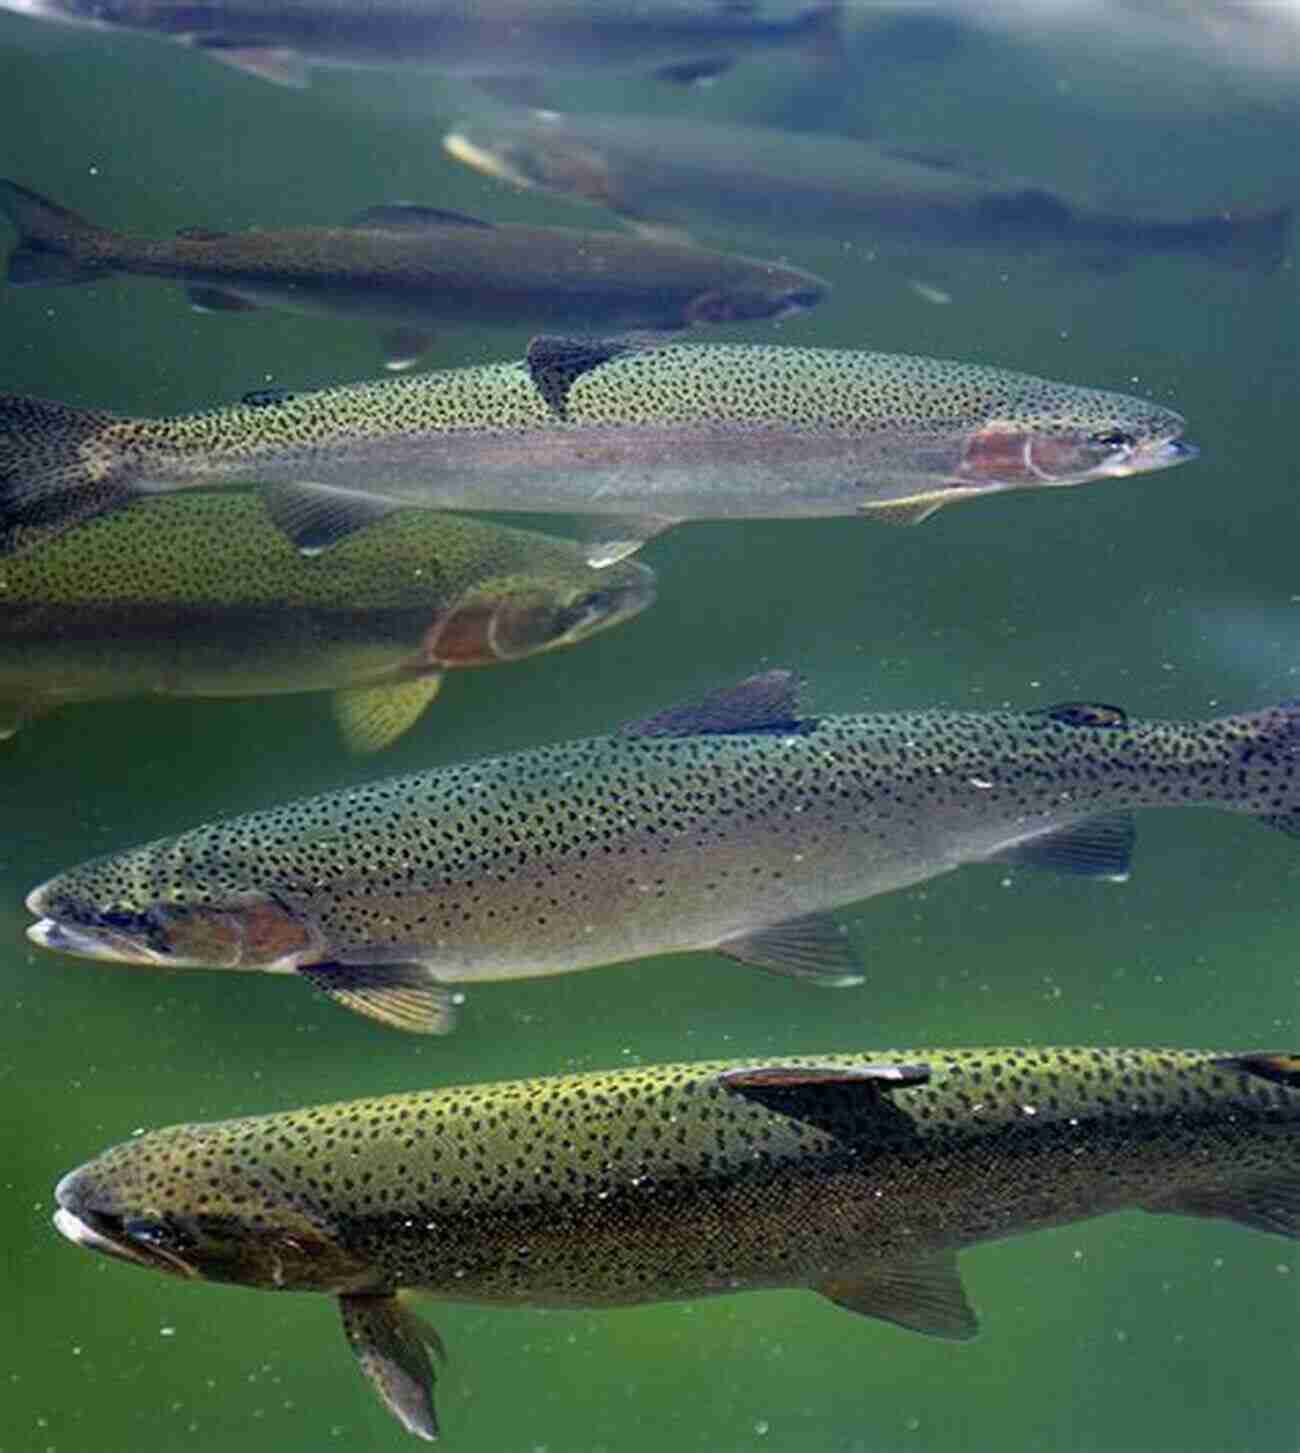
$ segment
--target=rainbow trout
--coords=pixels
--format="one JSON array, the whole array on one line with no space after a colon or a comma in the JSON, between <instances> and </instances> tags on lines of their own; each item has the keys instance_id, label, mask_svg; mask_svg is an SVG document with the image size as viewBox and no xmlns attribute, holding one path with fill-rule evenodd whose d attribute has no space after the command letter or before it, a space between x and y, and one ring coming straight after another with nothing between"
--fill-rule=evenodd
<instances>
[{"instance_id":1,"label":"rainbow trout","mask_svg":"<svg viewBox=\"0 0 1300 1453\"><path fill-rule=\"evenodd\" d=\"M635 615L654 599L653 573L633 560L596 572L573 542L413 507L395 507L321 487L281 485L266 490L142 497L122 510L90 519L34 551L0 560L0 736L10 735L26 719L64 703L144 692L168 696L228 697L332 689L336 716L350 745L361 751L384 747L415 721L436 694L446 670L516 660L579 641ZM308 554L292 546L279 524L286 520L307 544Z\"/></svg>"},{"instance_id":2,"label":"rainbow trout","mask_svg":"<svg viewBox=\"0 0 1300 1453\"><path fill-rule=\"evenodd\" d=\"M147 33L193 45L215 60L262 79L288 86L306 86L312 66L419 66L479 81L585 76L591 72L649 71L670 82L687 84L721 75L741 56L754 51L795 46L834 54L839 44L839 0L801 6L776 0L585 0L371 0L105 0L0 0L0 8L42 20Z\"/></svg>"},{"instance_id":3,"label":"rainbow trout","mask_svg":"<svg viewBox=\"0 0 1300 1453\"><path fill-rule=\"evenodd\" d=\"M247 480L321 482L377 492L443 508L582 513L595 517L588 557L596 565L620 558L666 527L687 518L869 515L898 522L918 521L947 503L1011 489L1057 487L1165 468L1195 456L1182 438L1184 419L1167 408L1116 393L1059 384L988 366L891 354L757 345L666 344L545 337L533 341L526 359L306 392L260 391L233 407L163 419L130 419L17 396L0 396L0 542L11 549L81 516L110 508L137 493Z\"/></svg>"},{"instance_id":4,"label":"rainbow trout","mask_svg":"<svg viewBox=\"0 0 1300 1453\"><path fill-rule=\"evenodd\" d=\"M834 985L860 983L861 967L830 911L976 862L1037 866L1115 880L1128 875L1133 808L1206 805L1249 814L1294 836L1300 835L1300 705L1198 722L1132 720L1116 707L1078 702L1026 712L800 716L790 672L774 671L607 735L365 784L219 822L75 867L38 887L28 897L34 943L91 958L163 966L297 972L338 1003L402 1028L428 1032L451 1028L456 984L557 974L648 956L706 949L778 974Z\"/></svg>"},{"instance_id":5,"label":"rainbow trout","mask_svg":"<svg viewBox=\"0 0 1300 1453\"><path fill-rule=\"evenodd\" d=\"M1186 255L1237 268L1277 269L1289 253L1293 208L1170 219L1109 213L1066 199L1032 182L995 178L922 154L829 135L654 117L570 115L534 110L476 117L446 134L442 145L453 158L505 181L611 209L651 234L663 235L664 224L718 228L748 227L779 236L828 234L899 247L914 267L917 247L1045 254L1104 267L1153 255Z\"/></svg>"},{"instance_id":6,"label":"rainbow trout","mask_svg":"<svg viewBox=\"0 0 1300 1453\"><path fill-rule=\"evenodd\" d=\"M391 327L384 341L387 367L404 369L431 345L435 329L445 324L672 330L693 325L781 317L816 305L828 287L820 278L778 263L617 232L496 224L454 212L407 204L372 207L345 226L229 233L192 228L173 238L139 238L100 227L12 182L0 181L0 205L20 231L19 245L9 259L8 281L15 285L75 284L122 273L182 281L192 304L201 311L243 311L265 306L328 316L378 319Z\"/></svg>"},{"instance_id":7,"label":"rainbow trout","mask_svg":"<svg viewBox=\"0 0 1300 1453\"><path fill-rule=\"evenodd\" d=\"M969 1339L978 1328L956 1266L960 1248L1126 1209L1222 1219L1294 1239L1300 1232L1300 1055L1138 1049L1038 1047L813 1055L764 1061L664 1065L429 1091L150 1132L107 1151L58 1183L55 1225L73 1243L171 1275L268 1289L324 1292L338 1297L347 1340L380 1399L410 1433L436 1437L431 1350L439 1337L404 1304L409 1291L498 1306L611 1307L771 1288L811 1288L846 1310L942 1338Z\"/></svg>"}]
</instances>

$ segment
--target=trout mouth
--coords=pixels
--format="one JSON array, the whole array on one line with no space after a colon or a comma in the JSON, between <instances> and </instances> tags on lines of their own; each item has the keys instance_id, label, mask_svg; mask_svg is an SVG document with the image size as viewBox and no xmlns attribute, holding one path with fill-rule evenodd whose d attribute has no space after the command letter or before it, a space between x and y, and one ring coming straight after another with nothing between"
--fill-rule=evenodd
<instances>
[{"instance_id":1,"label":"trout mouth","mask_svg":"<svg viewBox=\"0 0 1300 1453\"><path fill-rule=\"evenodd\" d=\"M50 950L92 959L176 967L177 960L164 950L152 948L126 933L107 927L93 927L64 923L49 917L43 917L27 928L27 936L31 942Z\"/></svg>"},{"instance_id":2,"label":"trout mouth","mask_svg":"<svg viewBox=\"0 0 1300 1453\"><path fill-rule=\"evenodd\" d=\"M199 1273L176 1253L142 1238L139 1232L132 1233L132 1224L142 1228L153 1223L130 1222L119 1216L84 1208L74 1211L67 1202L76 1198L74 1184L78 1172L72 1172L61 1180L54 1191L58 1206L52 1219L56 1230L71 1243L127 1263L190 1278L197 1277Z\"/></svg>"}]
</instances>

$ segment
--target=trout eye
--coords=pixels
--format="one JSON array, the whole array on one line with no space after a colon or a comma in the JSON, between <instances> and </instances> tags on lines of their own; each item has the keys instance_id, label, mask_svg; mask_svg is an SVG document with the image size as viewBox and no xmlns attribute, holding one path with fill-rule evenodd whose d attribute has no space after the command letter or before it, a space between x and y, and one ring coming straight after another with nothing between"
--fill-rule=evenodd
<instances>
[{"instance_id":1,"label":"trout eye","mask_svg":"<svg viewBox=\"0 0 1300 1453\"><path fill-rule=\"evenodd\" d=\"M128 1218L123 1222L122 1229L125 1235L133 1241L149 1246L158 1247L167 1245L173 1238L170 1230L165 1223L159 1220L147 1218Z\"/></svg>"},{"instance_id":2,"label":"trout eye","mask_svg":"<svg viewBox=\"0 0 1300 1453\"><path fill-rule=\"evenodd\" d=\"M1138 441L1134 435L1121 430L1112 430L1095 434L1090 437L1090 442L1096 445L1111 449L1131 449L1136 447Z\"/></svg>"}]
</instances>

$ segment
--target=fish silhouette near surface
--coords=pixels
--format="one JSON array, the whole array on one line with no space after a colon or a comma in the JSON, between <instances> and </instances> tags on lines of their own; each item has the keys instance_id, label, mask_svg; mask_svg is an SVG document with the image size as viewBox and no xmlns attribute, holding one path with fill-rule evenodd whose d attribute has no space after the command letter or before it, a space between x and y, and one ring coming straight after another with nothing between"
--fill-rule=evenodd
<instances>
[{"instance_id":1,"label":"fish silhouette near surface","mask_svg":"<svg viewBox=\"0 0 1300 1453\"><path fill-rule=\"evenodd\" d=\"M694 518L867 516L906 524L922 519L946 504L1013 489L1054 488L1163 469L1195 457L1179 413L1128 395L1058 383L986 365L863 351L542 336L523 359L299 393L254 394L235 406L168 418L128 418L15 395L0 395L0 548L20 549L81 517L110 509L141 492L248 481L311 481L380 493L434 507L586 514L591 564L616 561L671 524Z\"/></svg>"},{"instance_id":2,"label":"fish silhouette near surface","mask_svg":"<svg viewBox=\"0 0 1300 1453\"><path fill-rule=\"evenodd\" d=\"M1135 808L1205 805L1249 815L1294 837L1300 834L1300 704L1192 722L1132 719L1113 705L1077 702L1023 712L934 712L810 717L799 712L792 673L774 670L605 736L512 753L347 788L211 824L69 869L31 891L29 938L43 947L110 962L297 973L338 1003L402 1029L442 1033L452 1027L459 984L560 974L647 956L708 949L767 971L827 985L857 984L864 970L831 911L975 863L1038 867L1112 880L1128 875Z\"/></svg>"},{"instance_id":3,"label":"fish silhouette near surface","mask_svg":"<svg viewBox=\"0 0 1300 1453\"><path fill-rule=\"evenodd\" d=\"M780 237L818 235L897 249L913 268L919 248L1042 255L1102 270L1154 255L1188 256L1235 268L1276 270L1291 251L1292 206L1253 212L1228 209L1210 215L1176 218L1130 216L1067 199L1034 182L997 177L936 156L829 135L667 118L585 115L533 110L475 117L448 132L442 145L456 159L507 182L606 207L653 234L671 226L717 231L741 227Z\"/></svg>"},{"instance_id":4,"label":"fish silhouette near surface","mask_svg":"<svg viewBox=\"0 0 1300 1453\"><path fill-rule=\"evenodd\" d=\"M52 0L0 0L0 8L48 21L151 34L196 47L215 60L262 79L287 86L306 86L312 66L416 66L478 81L511 97L520 94L510 83L526 82L525 96L542 80L600 73L647 72L681 85L714 79L747 53L792 47L836 56L840 43L840 0L800 7L777 0L593 0L315 0Z\"/></svg>"},{"instance_id":5,"label":"fish silhouette near surface","mask_svg":"<svg viewBox=\"0 0 1300 1453\"><path fill-rule=\"evenodd\" d=\"M384 342L389 368L407 368L431 345L435 330L444 325L488 325L606 329L666 329L785 316L815 305L827 290L821 279L783 264L712 251L687 243L640 238L621 232L496 224L453 212L409 204L374 207L344 226L226 233L192 228L172 238L144 238L102 228L12 182L0 181L0 205L20 231L19 244L9 259L8 281L22 286L70 284L123 274L181 281L194 307L211 312L245 311L265 306L318 315L379 320L391 328Z\"/></svg>"},{"instance_id":6,"label":"fish silhouette near surface","mask_svg":"<svg viewBox=\"0 0 1300 1453\"><path fill-rule=\"evenodd\" d=\"M574 542L411 506L397 506L319 486L279 485L256 491L199 492L139 498L123 509L92 518L2 565L4 613L0 616L0 737L28 719L63 704L140 693L173 697L235 697L332 689L335 714L349 744L360 751L385 747L418 718L449 670L516 660L577 642L635 615L654 600L654 574L634 560L597 572ZM287 521L305 546L297 549L284 532Z\"/></svg>"},{"instance_id":7,"label":"fish silhouette near surface","mask_svg":"<svg viewBox=\"0 0 1300 1453\"><path fill-rule=\"evenodd\" d=\"M1156 1049L1014 1047L892 1051L653 1066L403 1094L138 1134L61 1179L54 1224L69 1241L130 1264L189 1279L337 1296L347 1341L381 1401L411 1434L436 1437L433 1358L442 1341L408 1304L409 1293L501 1306L614 1307L775 1288L810 1288L846 1310L940 1338L967 1339L978 1329L956 1262L961 1248L1127 1209L1220 1220L1294 1239L1300 1232L1300 1055Z\"/></svg>"}]
</instances>

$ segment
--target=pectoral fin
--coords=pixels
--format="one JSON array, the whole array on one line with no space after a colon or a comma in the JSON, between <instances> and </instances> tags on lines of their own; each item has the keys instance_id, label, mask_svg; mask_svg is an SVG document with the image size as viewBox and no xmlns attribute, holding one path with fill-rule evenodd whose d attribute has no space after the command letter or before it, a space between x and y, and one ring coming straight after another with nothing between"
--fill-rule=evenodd
<instances>
[{"instance_id":1,"label":"pectoral fin","mask_svg":"<svg viewBox=\"0 0 1300 1453\"><path fill-rule=\"evenodd\" d=\"M881 1266L858 1279L837 1279L819 1284L816 1289L839 1306L862 1315L878 1318L914 1331L951 1340L968 1340L978 1333L978 1321L962 1286L954 1252L945 1251Z\"/></svg>"},{"instance_id":2,"label":"pectoral fin","mask_svg":"<svg viewBox=\"0 0 1300 1453\"><path fill-rule=\"evenodd\" d=\"M309 84L310 68L302 56L290 48L234 44L212 39L198 42L200 48L214 59L242 72L272 83L303 90Z\"/></svg>"},{"instance_id":3,"label":"pectoral fin","mask_svg":"<svg viewBox=\"0 0 1300 1453\"><path fill-rule=\"evenodd\" d=\"M413 962L368 963L354 964L327 962L299 966L297 971L315 987L338 1004L388 1026L410 1032L429 1034L448 1034L454 1029L457 997L439 984L426 966Z\"/></svg>"},{"instance_id":4,"label":"pectoral fin","mask_svg":"<svg viewBox=\"0 0 1300 1453\"><path fill-rule=\"evenodd\" d=\"M1126 881L1130 874L1132 850L1136 832L1133 817L1125 812L1094 817L1057 831L1045 833L1010 844L991 855L988 861L1016 866L1026 866L1117 882Z\"/></svg>"},{"instance_id":5,"label":"pectoral fin","mask_svg":"<svg viewBox=\"0 0 1300 1453\"><path fill-rule=\"evenodd\" d=\"M202 313L223 313L252 311L257 310L258 305L236 294L213 286L191 285L184 289L190 306L194 311Z\"/></svg>"},{"instance_id":6,"label":"pectoral fin","mask_svg":"<svg viewBox=\"0 0 1300 1453\"><path fill-rule=\"evenodd\" d=\"M715 946L717 952L771 973L803 979L827 987L853 986L864 982L862 968L842 927L827 915L818 913L786 920L728 940Z\"/></svg>"},{"instance_id":7,"label":"pectoral fin","mask_svg":"<svg viewBox=\"0 0 1300 1453\"><path fill-rule=\"evenodd\" d=\"M437 1440L438 1426L433 1397L435 1375L432 1355L445 1361L445 1350L437 1332L403 1304L399 1295L340 1295L339 1301L344 1333L362 1371L387 1409L407 1431L427 1441Z\"/></svg>"},{"instance_id":8,"label":"pectoral fin","mask_svg":"<svg viewBox=\"0 0 1300 1453\"><path fill-rule=\"evenodd\" d=\"M586 563L593 568L603 569L635 553L651 539L679 522L676 517L645 514L592 517L587 520L583 532L583 544Z\"/></svg>"},{"instance_id":9,"label":"pectoral fin","mask_svg":"<svg viewBox=\"0 0 1300 1453\"><path fill-rule=\"evenodd\" d=\"M882 501L869 501L858 506L859 512L871 519L883 523L903 526L919 524L945 505L962 496L959 492L945 491L920 495L908 498Z\"/></svg>"},{"instance_id":10,"label":"pectoral fin","mask_svg":"<svg viewBox=\"0 0 1300 1453\"><path fill-rule=\"evenodd\" d=\"M393 684L338 689L333 698L334 713L346 745L353 751L361 753L375 752L391 744L414 724L437 695L442 681L442 674L436 671Z\"/></svg>"},{"instance_id":11,"label":"pectoral fin","mask_svg":"<svg viewBox=\"0 0 1300 1453\"><path fill-rule=\"evenodd\" d=\"M384 366L388 371L399 372L414 366L433 344L434 334L428 330L406 327L390 329L383 334L380 341L384 356Z\"/></svg>"}]
</instances>

